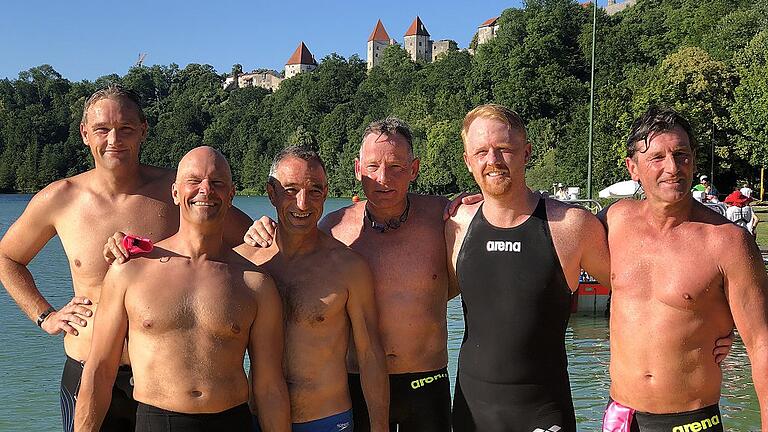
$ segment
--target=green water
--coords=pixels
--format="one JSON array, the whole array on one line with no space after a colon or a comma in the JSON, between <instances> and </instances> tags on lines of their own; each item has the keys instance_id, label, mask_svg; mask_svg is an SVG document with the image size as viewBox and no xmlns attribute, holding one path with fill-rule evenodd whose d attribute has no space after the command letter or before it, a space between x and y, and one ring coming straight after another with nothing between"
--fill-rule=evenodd
<instances>
[{"instance_id":1,"label":"green water","mask_svg":"<svg viewBox=\"0 0 768 432\"><path fill-rule=\"evenodd\" d=\"M0 315L5 323L0 334L0 432L15 432L60 430L59 383L64 357L61 337L46 336L22 314L3 289L0 293ZM607 319L601 317L573 316L566 335L572 391L580 431L595 431L600 429L603 408L606 404L609 381L607 371L609 356ZM757 399L753 389L749 365L743 345L737 340L732 352L724 364L724 383L721 404L727 430L740 431L759 430L759 413ZM66 260L60 242L55 237L30 265L40 289L55 307L65 303L71 298L71 281ZM448 304L449 340L449 369L453 383L456 370L456 360L463 335L463 323L460 301L455 299ZM29 195L0 195L0 235L20 215L29 200ZM274 211L264 197L235 197L235 204L254 218L264 214L274 216ZM330 199L326 206L326 211L334 210L349 203L348 199ZM649 344L649 349L654 349L652 341L637 341Z\"/></svg>"}]
</instances>

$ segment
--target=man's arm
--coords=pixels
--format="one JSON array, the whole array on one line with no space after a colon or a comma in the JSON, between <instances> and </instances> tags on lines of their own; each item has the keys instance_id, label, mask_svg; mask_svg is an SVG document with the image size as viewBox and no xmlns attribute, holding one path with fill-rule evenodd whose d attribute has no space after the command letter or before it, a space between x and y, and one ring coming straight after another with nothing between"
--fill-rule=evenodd
<instances>
[{"instance_id":1,"label":"man's arm","mask_svg":"<svg viewBox=\"0 0 768 432\"><path fill-rule=\"evenodd\" d=\"M283 368L282 364L284 343L282 305L280 297L273 281L270 277L265 276L257 295L258 301L256 317L251 327L248 349L250 361L250 368L252 377L251 390L255 400L258 412L258 418L261 428L265 432L290 432L290 405L287 388L283 374Z\"/></svg>"},{"instance_id":2,"label":"man's arm","mask_svg":"<svg viewBox=\"0 0 768 432\"><path fill-rule=\"evenodd\" d=\"M346 308L351 321L353 338L359 365L362 387L369 413L371 432L384 432L389 431L389 382L386 367L386 361L378 330L378 319L373 288L373 277L367 263L361 257L355 257L357 262L351 262L348 268L352 275L350 282L349 295Z\"/></svg>"},{"instance_id":3,"label":"man's arm","mask_svg":"<svg viewBox=\"0 0 768 432\"><path fill-rule=\"evenodd\" d=\"M124 303L126 288L125 268L121 266L113 266L107 272L102 287L98 314L95 319L93 336L89 353L82 375L75 412L75 428L76 432L98 431L110 405L113 386L119 365L128 327L128 318Z\"/></svg>"},{"instance_id":4,"label":"man's arm","mask_svg":"<svg viewBox=\"0 0 768 432\"><path fill-rule=\"evenodd\" d=\"M576 230L580 235L580 244L581 254L580 265L587 273L596 279L604 286L610 289L611 278L610 275L610 260L607 237L607 211L600 215L601 219L585 212L578 216L582 218L580 229Z\"/></svg>"},{"instance_id":5,"label":"man's arm","mask_svg":"<svg viewBox=\"0 0 768 432\"><path fill-rule=\"evenodd\" d=\"M768 431L768 279L757 245L745 230L729 226L732 235L728 235L728 252L721 255L725 292L736 326L744 342L751 364L754 385L759 401L763 431Z\"/></svg>"},{"instance_id":6,"label":"man's arm","mask_svg":"<svg viewBox=\"0 0 768 432\"><path fill-rule=\"evenodd\" d=\"M57 214L56 208L61 202L61 191L66 185L60 182L47 187L33 197L24 212L16 222L14 222L0 241L0 282L25 314L35 323L42 313L52 307L39 291L30 272L27 267L30 262L56 233L53 221L53 215ZM43 322L41 326L48 334L58 334L64 331L77 336L78 330L70 324L85 325L84 317L90 316L93 312L84 305L91 305L90 300L84 297L75 297L60 310L52 312Z\"/></svg>"}]
</instances>

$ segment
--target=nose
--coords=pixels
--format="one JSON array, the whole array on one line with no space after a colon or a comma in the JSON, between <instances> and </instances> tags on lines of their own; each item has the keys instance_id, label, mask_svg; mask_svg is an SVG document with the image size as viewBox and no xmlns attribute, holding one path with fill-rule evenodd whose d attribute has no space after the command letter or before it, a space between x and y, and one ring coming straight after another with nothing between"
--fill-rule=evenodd
<instances>
[{"instance_id":1,"label":"nose","mask_svg":"<svg viewBox=\"0 0 768 432\"><path fill-rule=\"evenodd\" d=\"M488 164L493 165L497 163L501 158L500 152L498 149L492 148L488 151L486 158Z\"/></svg>"},{"instance_id":2,"label":"nose","mask_svg":"<svg viewBox=\"0 0 768 432\"><path fill-rule=\"evenodd\" d=\"M199 184L198 190L198 194L209 195L210 193L211 185L208 179L202 179L200 183Z\"/></svg>"},{"instance_id":3,"label":"nose","mask_svg":"<svg viewBox=\"0 0 768 432\"><path fill-rule=\"evenodd\" d=\"M377 179L378 183L382 184L386 184L388 179L388 172L387 168L383 163L379 168L377 172Z\"/></svg>"},{"instance_id":4,"label":"nose","mask_svg":"<svg viewBox=\"0 0 768 432\"><path fill-rule=\"evenodd\" d=\"M306 189L301 189L296 195L296 205L299 210L306 210L307 208L307 198L308 198Z\"/></svg>"},{"instance_id":5,"label":"nose","mask_svg":"<svg viewBox=\"0 0 768 432\"><path fill-rule=\"evenodd\" d=\"M673 154L669 154L665 157L664 164L664 170L669 173L677 173L679 169L679 162L675 157Z\"/></svg>"},{"instance_id":6,"label":"nose","mask_svg":"<svg viewBox=\"0 0 768 432\"><path fill-rule=\"evenodd\" d=\"M111 129L107 135L107 144L110 145L114 145L117 141L118 137L117 130L115 129Z\"/></svg>"}]
</instances>

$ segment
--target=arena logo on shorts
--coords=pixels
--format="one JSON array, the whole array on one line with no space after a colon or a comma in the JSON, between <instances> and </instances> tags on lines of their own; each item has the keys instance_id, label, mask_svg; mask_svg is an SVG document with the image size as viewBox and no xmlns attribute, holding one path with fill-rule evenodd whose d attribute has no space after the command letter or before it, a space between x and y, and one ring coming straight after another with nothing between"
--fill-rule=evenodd
<instances>
[{"instance_id":1,"label":"arena logo on shorts","mask_svg":"<svg viewBox=\"0 0 768 432\"><path fill-rule=\"evenodd\" d=\"M496 241L492 240L487 242L487 252L521 252L521 242L519 241L511 242L513 241Z\"/></svg>"},{"instance_id":2,"label":"arena logo on shorts","mask_svg":"<svg viewBox=\"0 0 768 432\"><path fill-rule=\"evenodd\" d=\"M439 373L433 376L422 378L411 381L411 386L414 390L424 386L432 383L442 378L448 378L448 373Z\"/></svg>"},{"instance_id":3,"label":"arena logo on shorts","mask_svg":"<svg viewBox=\"0 0 768 432\"><path fill-rule=\"evenodd\" d=\"M687 424L676 426L672 429L672 432L698 432L720 424L720 418L718 414L717 414L709 418L699 421L695 421Z\"/></svg>"}]
</instances>

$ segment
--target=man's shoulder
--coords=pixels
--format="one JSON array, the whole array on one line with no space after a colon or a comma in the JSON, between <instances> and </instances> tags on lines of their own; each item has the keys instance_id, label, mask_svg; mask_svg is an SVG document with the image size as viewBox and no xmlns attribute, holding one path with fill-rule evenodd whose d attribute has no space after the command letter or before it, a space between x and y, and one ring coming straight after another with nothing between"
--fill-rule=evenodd
<instances>
[{"instance_id":1,"label":"man's shoulder","mask_svg":"<svg viewBox=\"0 0 768 432\"><path fill-rule=\"evenodd\" d=\"M91 170L80 174L55 181L49 184L35 194L30 202L30 206L47 212L49 206L55 206L56 212L60 212L66 208L75 205L80 202L77 198L81 197L85 194L90 194L91 190L87 187L91 176Z\"/></svg>"},{"instance_id":2,"label":"man's shoulder","mask_svg":"<svg viewBox=\"0 0 768 432\"><path fill-rule=\"evenodd\" d=\"M323 246L320 252L327 262L328 267L332 268L339 274L355 275L360 272L369 271L370 269L366 259L360 254L349 247L342 242L328 235L324 235Z\"/></svg>"},{"instance_id":3,"label":"man's shoulder","mask_svg":"<svg viewBox=\"0 0 768 432\"><path fill-rule=\"evenodd\" d=\"M336 227L343 228L347 228L353 225L358 225L362 223L362 216L365 206L365 202L361 201L339 209L329 213L323 217L319 224L322 229L327 232Z\"/></svg>"},{"instance_id":4,"label":"man's shoulder","mask_svg":"<svg viewBox=\"0 0 768 432\"><path fill-rule=\"evenodd\" d=\"M551 198L544 198L546 206L548 221L576 228L588 223L597 222L596 216L585 208L579 205L565 202Z\"/></svg>"},{"instance_id":5,"label":"man's shoulder","mask_svg":"<svg viewBox=\"0 0 768 432\"><path fill-rule=\"evenodd\" d=\"M453 226L464 227L468 225L472 220L481 207L482 202L471 204L463 204L459 206L455 214L449 218L446 222L446 226Z\"/></svg>"}]
</instances>

